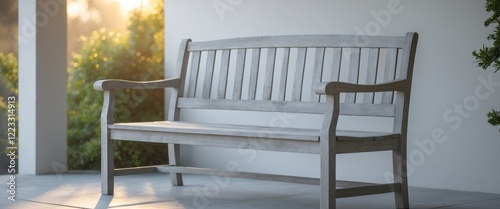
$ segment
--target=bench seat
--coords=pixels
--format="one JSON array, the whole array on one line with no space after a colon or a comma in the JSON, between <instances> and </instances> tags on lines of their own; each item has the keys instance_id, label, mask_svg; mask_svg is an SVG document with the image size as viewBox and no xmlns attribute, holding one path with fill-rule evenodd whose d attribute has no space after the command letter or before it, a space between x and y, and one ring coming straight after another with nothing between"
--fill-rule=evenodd
<instances>
[{"instance_id":1,"label":"bench seat","mask_svg":"<svg viewBox=\"0 0 500 209\"><path fill-rule=\"evenodd\" d=\"M240 125L218 124L194 123L182 121L156 121L152 122L118 123L108 126L112 139L119 140L124 140L169 143L237 148L247 148L263 150L282 151L299 151L305 153L310 153L319 154L319 149L320 129L290 128L273 127ZM379 132L337 130L336 136L339 154L357 149L360 151L369 151L392 150L396 149L400 135L399 133ZM367 146L371 143L379 143L382 141L387 141L386 146L373 147ZM267 144L271 145L273 141L278 142L280 146L262 146ZM301 149L296 146L303 146Z\"/></svg>"}]
</instances>

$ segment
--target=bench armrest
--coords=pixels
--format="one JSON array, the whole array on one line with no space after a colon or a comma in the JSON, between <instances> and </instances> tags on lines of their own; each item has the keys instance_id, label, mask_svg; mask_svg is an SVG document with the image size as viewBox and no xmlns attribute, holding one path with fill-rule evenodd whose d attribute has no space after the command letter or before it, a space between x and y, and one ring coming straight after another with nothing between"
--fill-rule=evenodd
<instances>
[{"instance_id":1,"label":"bench armrest","mask_svg":"<svg viewBox=\"0 0 500 209\"><path fill-rule=\"evenodd\" d=\"M153 89L157 88L178 87L179 85L180 79L178 78L174 78L172 79L168 79L152 81L146 81L142 82L136 81L121 80L117 79L101 80L95 82L93 86L95 90L106 91L104 90L125 89Z\"/></svg>"},{"instance_id":2,"label":"bench armrest","mask_svg":"<svg viewBox=\"0 0 500 209\"><path fill-rule=\"evenodd\" d=\"M360 84L356 84L341 82L321 82L315 86L315 94L323 94L330 95L340 93L345 93L368 92L372 92L395 91L403 91L406 87L406 79L399 79L391 81L378 84L366 85Z\"/></svg>"}]
</instances>

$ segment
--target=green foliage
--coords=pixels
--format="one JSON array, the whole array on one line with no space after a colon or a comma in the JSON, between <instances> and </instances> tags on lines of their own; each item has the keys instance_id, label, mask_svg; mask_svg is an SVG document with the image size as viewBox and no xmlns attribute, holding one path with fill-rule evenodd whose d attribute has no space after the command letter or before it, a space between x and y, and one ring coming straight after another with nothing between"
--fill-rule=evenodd
<instances>
[{"instance_id":1,"label":"green foliage","mask_svg":"<svg viewBox=\"0 0 500 209\"><path fill-rule=\"evenodd\" d=\"M17 77L18 69L18 63L16 57L11 53L5 55L2 53L0 53L0 79L5 85L8 91L12 92L17 95L18 91L18 75ZM1 95L0 98L0 112L6 112L8 109L7 103ZM4 148L8 147L8 141L6 136L0 136L0 147ZM0 149L0 155L4 155L6 150ZM17 117L16 120L17 122ZM17 145L17 140L16 143Z\"/></svg>"},{"instance_id":2,"label":"green foliage","mask_svg":"<svg viewBox=\"0 0 500 209\"><path fill-rule=\"evenodd\" d=\"M94 31L90 37L82 39L83 45L81 51L73 55L74 58L69 70L68 93L68 165L69 169L95 169L100 167L100 114L103 98L102 92L95 91L91 85L96 81L102 79L153 80L162 79L164 70L163 55L163 39L164 35L163 10L163 0L155 0L151 10L145 11L134 10L130 15L127 32L123 33L105 30ZM164 96L162 90L121 90L116 92L115 117L116 122L164 120L163 112ZM146 144L135 142L120 142L115 142L115 167L141 166L165 163L167 158L167 147L163 144Z\"/></svg>"},{"instance_id":3,"label":"green foliage","mask_svg":"<svg viewBox=\"0 0 500 209\"><path fill-rule=\"evenodd\" d=\"M492 47L488 47L482 46L484 47L478 51L480 52L474 51L473 52L473 56L475 56L477 60L478 66L484 68L482 69L487 69L488 67L492 65L496 68L495 72L497 72L500 68L500 62L498 59L500 56L500 49L498 46Z\"/></svg>"},{"instance_id":4,"label":"green foliage","mask_svg":"<svg viewBox=\"0 0 500 209\"><path fill-rule=\"evenodd\" d=\"M10 53L6 55L2 53L0 53L0 73L2 81L6 84L7 89L16 94L18 93L18 62L14 54Z\"/></svg>"},{"instance_id":5,"label":"green foliage","mask_svg":"<svg viewBox=\"0 0 500 209\"><path fill-rule=\"evenodd\" d=\"M496 126L500 125L500 111L493 110L487 114L488 118L488 122L493 125Z\"/></svg>"},{"instance_id":6,"label":"green foliage","mask_svg":"<svg viewBox=\"0 0 500 209\"><path fill-rule=\"evenodd\" d=\"M102 92L95 91L91 86L96 80L112 78L134 80L154 80L163 78L163 58L164 50L163 46L164 28L162 0L154 0L147 11L134 10L130 15L127 32L123 33L104 30L94 31L90 37L82 37L82 49L77 53L73 55L73 60L68 70L68 168L73 169L98 169L100 165L100 123L99 118L103 100ZM163 120L163 90L125 90L116 92L115 122ZM115 142L115 167L124 167L159 164L164 164L167 158L166 145L162 144L153 145L134 142ZM18 94L18 63L16 57L12 54L5 55L0 52L0 78L9 90L14 93ZM6 111L7 107L5 100L0 96L0 110ZM0 147L6 147L7 141L0 136Z\"/></svg>"},{"instance_id":7,"label":"green foliage","mask_svg":"<svg viewBox=\"0 0 500 209\"><path fill-rule=\"evenodd\" d=\"M486 11L492 13L491 17L489 17L484 23L485 28L495 23L495 28L493 34L488 35L487 39L493 41L493 47L487 47L483 46L479 51L475 50L471 53L476 59L478 66L486 70L488 68L491 66L495 68L495 72L498 72L500 69L500 0L486 0ZM495 126L500 124L500 112L493 110L487 114L488 120L489 123Z\"/></svg>"},{"instance_id":8,"label":"green foliage","mask_svg":"<svg viewBox=\"0 0 500 209\"><path fill-rule=\"evenodd\" d=\"M500 38L499 40L500 34L500 0L486 0L486 11L492 12L492 16L487 19L484 24L486 28L492 24L496 24L493 34L488 35L487 40L493 40L493 47L487 47L483 46L479 51L475 50L471 53L475 56L479 67L486 69L491 66L492 66L496 69L495 72L500 71Z\"/></svg>"}]
</instances>

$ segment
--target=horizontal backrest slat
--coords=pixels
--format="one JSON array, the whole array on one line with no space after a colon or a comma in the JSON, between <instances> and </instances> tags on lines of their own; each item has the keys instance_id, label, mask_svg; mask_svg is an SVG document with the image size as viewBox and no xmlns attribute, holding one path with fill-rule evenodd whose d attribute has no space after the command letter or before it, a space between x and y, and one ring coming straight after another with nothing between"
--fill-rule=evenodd
<instances>
[{"instance_id":1,"label":"horizontal backrest slat","mask_svg":"<svg viewBox=\"0 0 500 209\"><path fill-rule=\"evenodd\" d=\"M327 107L326 103L308 102L271 101L263 100L237 100L215 99L185 98L179 98L178 103L178 108L193 109L209 109L251 111L274 112L287 112L300 113L321 114L325 112ZM394 105L380 104L341 104L340 109L340 114L345 115L360 115L369 116L392 117L394 116Z\"/></svg>"},{"instance_id":2,"label":"horizontal backrest slat","mask_svg":"<svg viewBox=\"0 0 500 209\"><path fill-rule=\"evenodd\" d=\"M200 51L222 49L256 48L267 48L272 47L276 48L295 47L312 47L341 48L345 47L366 48L379 47L388 48L402 48L404 44L405 36L372 36L350 35L301 35L299 36L289 35L283 36L274 36L252 37L228 39L211 41L193 42L188 45L188 51Z\"/></svg>"}]
</instances>

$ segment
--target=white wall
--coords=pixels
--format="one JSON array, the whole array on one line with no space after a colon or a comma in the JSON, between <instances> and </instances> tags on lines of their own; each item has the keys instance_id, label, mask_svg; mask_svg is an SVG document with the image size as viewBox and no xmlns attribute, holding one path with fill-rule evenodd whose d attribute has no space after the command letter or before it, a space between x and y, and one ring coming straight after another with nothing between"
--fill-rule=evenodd
<instances>
[{"instance_id":1,"label":"white wall","mask_svg":"<svg viewBox=\"0 0 500 209\"><path fill-rule=\"evenodd\" d=\"M321 0L302 1L296 0L214 0L206 1L184 0L166 0L166 62L167 76L173 75L180 39L189 37L196 41L245 36L285 34L315 34L338 33L347 34L366 33L372 35L401 35L409 31L417 31L420 35L416 59L410 116L409 141L410 185L435 188L500 193L500 135L499 130L486 123L486 113L493 108L500 108L500 73L495 74L492 79L498 84L487 89L479 79L487 80L492 71L486 71L476 68L471 52L484 44L488 44L485 37L493 30L482 26L488 15L484 10L484 1L450 0L435 1L431 0L361 0L357 1ZM228 162L235 161L245 170L312 176L319 176L319 157L312 155L264 152L251 153L215 148L182 147L182 163L223 168ZM338 177L345 179L385 182L384 173L391 170L389 162L390 153L382 153L341 156L338 161ZM256 123L268 124L272 122L292 126L317 126L321 121L312 116L296 117L291 118L281 115L258 114L244 122L236 115L224 115L217 112L192 111L183 113L183 120L200 121L217 120L221 122ZM444 141L436 142L430 138L441 133L448 138ZM387 14L388 10L392 12L390 17L376 18L371 13ZM346 128L355 127L349 118L340 125ZM457 106L466 103L462 113ZM219 11L214 5L219 4Z\"/></svg>"}]
</instances>

